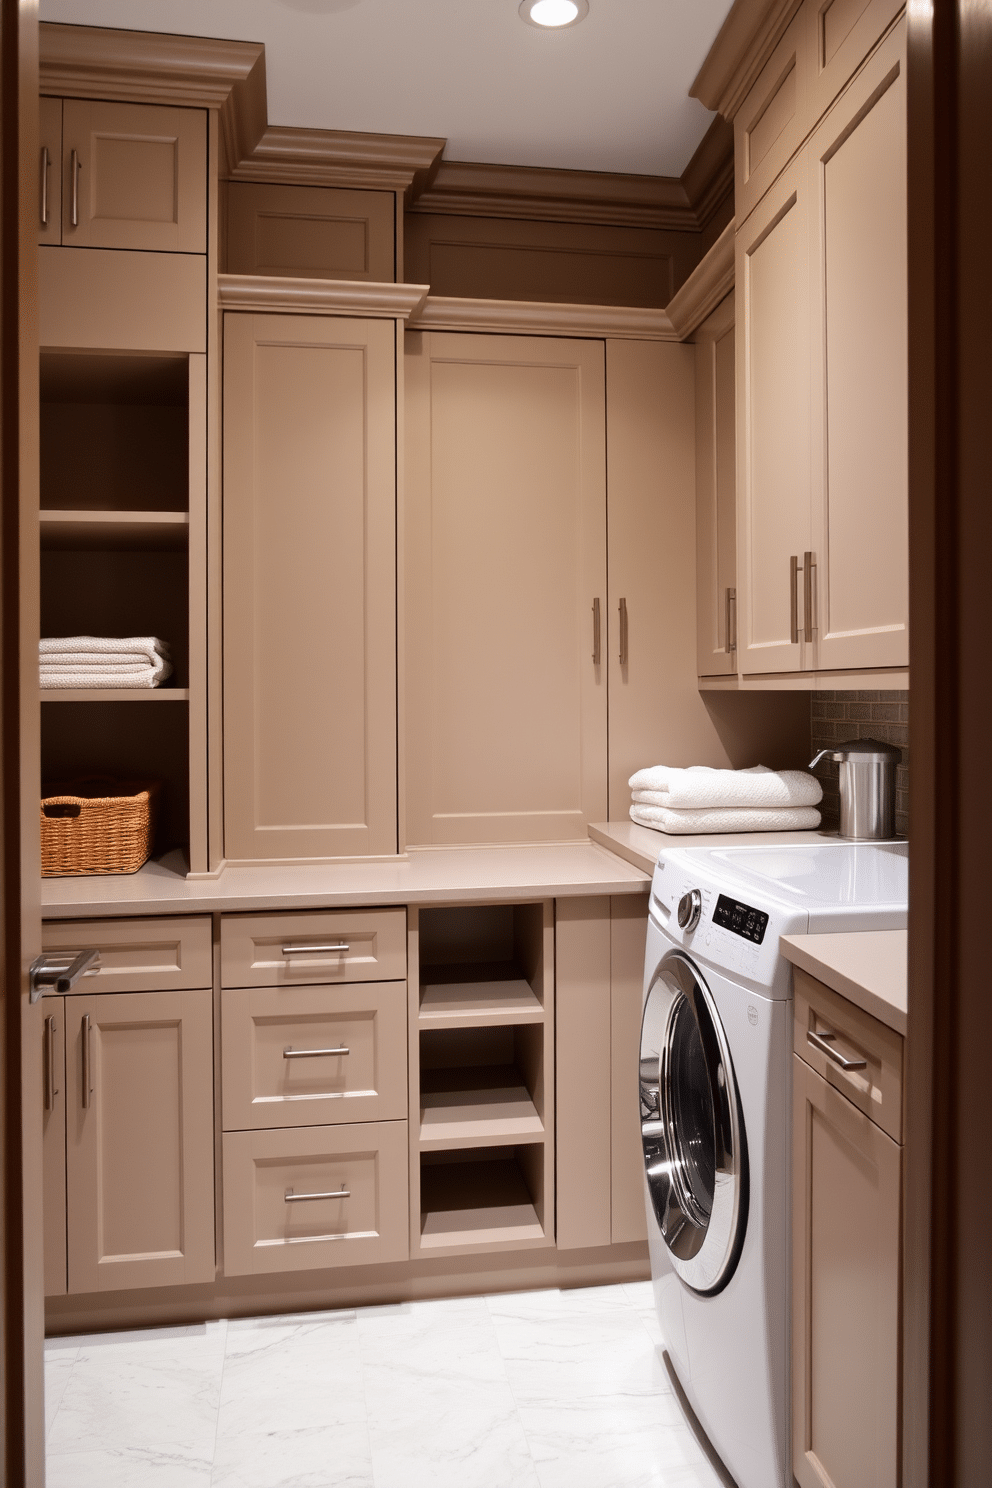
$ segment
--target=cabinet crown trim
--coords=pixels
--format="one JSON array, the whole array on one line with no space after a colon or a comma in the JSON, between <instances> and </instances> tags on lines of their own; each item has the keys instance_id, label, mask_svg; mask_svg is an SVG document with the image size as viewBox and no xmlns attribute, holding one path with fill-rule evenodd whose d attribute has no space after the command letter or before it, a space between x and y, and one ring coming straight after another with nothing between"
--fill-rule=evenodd
<instances>
[{"instance_id":1,"label":"cabinet crown trim","mask_svg":"<svg viewBox=\"0 0 992 1488\"><path fill-rule=\"evenodd\" d=\"M410 318L410 329L510 333L533 335L600 337L661 341L676 341L680 339L665 310L642 308L428 296L420 310Z\"/></svg>"},{"instance_id":2,"label":"cabinet crown trim","mask_svg":"<svg viewBox=\"0 0 992 1488\"><path fill-rule=\"evenodd\" d=\"M666 311L678 336L684 339L692 334L735 286L735 222L733 218L690 276L669 302Z\"/></svg>"},{"instance_id":3,"label":"cabinet crown trim","mask_svg":"<svg viewBox=\"0 0 992 1488\"><path fill-rule=\"evenodd\" d=\"M801 5L802 0L735 0L688 93L728 121L732 120L754 82Z\"/></svg>"},{"instance_id":4,"label":"cabinet crown trim","mask_svg":"<svg viewBox=\"0 0 992 1488\"><path fill-rule=\"evenodd\" d=\"M411 198L428 186L437 171L446 140L440 138L270 126L263 130L249 153L232 161L227 173L229 180L398 191Z\"/></svg>"},{"instance_id":5,"label":"cabinet crown trim","mask_svg":"<svg viewBox=\"0 0 992 1488\"><path fill-rule=\"evenodd\" d=\"M220 274L218 278L218 302L221 309L255 312L355 315L406 320L416 313L429 294L429 286L358 281L327 281L304 278Z\"/></svg>"}]
</instances>

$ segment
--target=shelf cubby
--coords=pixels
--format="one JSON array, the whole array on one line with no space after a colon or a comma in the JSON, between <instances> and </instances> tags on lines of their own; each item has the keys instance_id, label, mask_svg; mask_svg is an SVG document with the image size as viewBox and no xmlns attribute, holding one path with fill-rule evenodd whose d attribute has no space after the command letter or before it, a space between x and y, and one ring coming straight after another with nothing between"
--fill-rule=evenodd
<instances>
[{"instance_id":1,"label":"shelf cubby","mask_svg":"<svg viewBox=\"0 0 992 1488\"><path fill-rule=\"evenodd\" d=\"M424 1253L455 1249L492 1250L551 1244L552 1235L546 1222L547 1210L546 1156L542 1144L513 1147L489 1147L451 1153L425 1153L420 1160L419 1250Z\"/></svg>"},{"instance_id":2,"label":"shelf cubby","mask_svg":"<svg viewBox=\"0 0 992 1488\"><path fill-rule=\"evenodd\" d=\"M88 550L113 551L158 550L183 552L188 548L189 516L187 511L139 511L71 510L42 510L40 514L41 551L65 551L78 552Z\"/></svg>"},{"instance_id":3,"label":"shelf cubby","mask_svg":"<svg viewBox=\"0 0 992 1488\"><path fill-rule=\"evenodd\" d=\"M422 1151L544 1141L543 1029L535 1025L497 1026L422 1031L420 1037L420 1146Z\"/></svg>"}]
</instances>

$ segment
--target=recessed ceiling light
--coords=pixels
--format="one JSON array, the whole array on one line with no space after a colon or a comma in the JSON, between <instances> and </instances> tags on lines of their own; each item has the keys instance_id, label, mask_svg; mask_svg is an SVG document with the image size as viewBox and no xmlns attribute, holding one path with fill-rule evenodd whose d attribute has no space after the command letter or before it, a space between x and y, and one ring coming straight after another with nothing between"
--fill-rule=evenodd
<instances>
[{"instance_id":1,"label":"recessed ceiling light","mask_svg":"<svg viewBox=\"0 0 992 1488\"><path fill-rule=\"evenodd\" d=\"M520 17L530 24L544 28L563 28L577 23L588 14L589 6L588 0L522 0L519 9Z\"/></svg>"}]
</instances>

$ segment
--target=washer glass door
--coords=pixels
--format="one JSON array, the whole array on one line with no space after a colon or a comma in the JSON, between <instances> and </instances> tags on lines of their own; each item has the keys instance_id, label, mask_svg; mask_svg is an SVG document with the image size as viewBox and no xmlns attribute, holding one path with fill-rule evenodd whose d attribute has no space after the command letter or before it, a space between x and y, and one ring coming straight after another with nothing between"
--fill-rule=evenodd
<instances>
[{"instance_id":1,"label":"washer glass door","mask_svg":"<svg viewBox=\"0 0 992 1488\"><path fill-rule=\"evenodd\" d=\"M677 1274L693 1289L707 1294L724 1287L736 1268L747 1220L747 1164L744 1126L729 1047L712 995L695 965L681 951L672 951L662 960L645 1000L640 1047L640 1109L646 1180L655 1216Z\"/></svg>"}]
</instances>

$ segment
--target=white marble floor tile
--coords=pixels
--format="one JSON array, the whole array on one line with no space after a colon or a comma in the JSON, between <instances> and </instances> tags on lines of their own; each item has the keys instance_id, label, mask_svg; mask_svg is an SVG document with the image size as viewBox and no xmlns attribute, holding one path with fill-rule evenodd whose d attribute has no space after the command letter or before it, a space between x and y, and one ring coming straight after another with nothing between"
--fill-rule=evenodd
<instances>
[{"instance_id":1,"label":"white marble floor tile","mask_svg":"<svg viewBox=\"0 0 992 1488\"><path fill-rule=\"evenodd\" d=\"M631 1304L622 1284L585 1288L533 1291L490 1296L487 1300L490 1313L495 1320L508 1319L531 1320L556 1320L564 1316L592 1315L625 1310Z\"/></svg>"},{"instance_id":2,"label":"white marble floor tile","mask_svg":"<svg viewBox=\"0 0 992 1488\"><path fill-rule=\"evenodd\" d=\"M82 1338L48 1438L48 1455L136 1449L153 1457L177 1453L209 1462L213 1452L227 1325L210 1323L197 1329L165 1330Z\"/></svg>"},{"instance_id":3,"label":"white marble floor tile","mask_svg":"<svg viewBox=\"0 0 992 1488\"><path fill-rule=\"evenodd\" d=\"M522 1406L520 1414L537 1469L540 1488L723 1488L691 1434L673 1395L637 1399L629 1397L578 1402L561 1399L553 1408Z\"/></svg>"},{"instance_id":4,"label":"white marble floor tile","mask_svg":"<svg viewBox=\"0 0 992 1488\"><path fill-rule=\"evenodd\" d=\"M133 1447L68 1453L48 1456L46 1464L46 1488L211 1488L211 1465L209 1459L184 1458L181 1453L171 1452L165 1447L158 1451Z\"/></svg>"},{"instance_id":5,"label":"white marble floor tile","mask_svg":"<svg viewBox=\"0 0 992 1488\"><path fill-rule=\"evenodd\" d=\"M243 1433L317 1432L333 1427L344 1428L365 1420L365 1401L356 1315L329 1313L319 1317L262 1319L231 1324L228 1331L217 1429L220 1438L237 1437Z\"/></svg>"},{"instance_id":6,"label":"white marble floor tile","mask_svg":"<svg viewBox=\"0 0 992 1488\"><path fill-rule=\"evenodd\" d=\"M399 1399L370 1399L369 1430L375 1488L540 1488L524 1429L507 1386L489 1386L484 1395L450 1384L414 1390Z\"/></svg>"},{"instance_id":7,"label":"white marble floor tile","mask_svg":"<svg viewBox=\"0 0 992 1488\"><path fill-rule=\"evenodd\" d=\"M72 1355L50 1354L46 1351L44 1377L45 1375L45 1397L46 1435L49 1433L57 1413L69 1379L73 1364Z\"/></svg>"},{"instance_id":8,"label":"white marble floor tile","mask_svg":"<svg viewBox=\"0 0 992 1488\"><path fill-rule=\"evenodd\" d=\"M232 1437L218 1437L210 1488L376 1488L373 1477L368 1433L363 1413L360 1419L349 1425L290 1431L269 1431Z\"/></svg>"},{"instance_id":9,"label":"white marble floor tile","mask_svg":"<svg viewBox=\"0 0 992 1488\"><path fill-rule=\"evenodd\" d=\"M671 1391L667 1375L640 1315L629 1308L595 1315L564 1316L557 1319L496 1320L495 1330L511 1387L518 1405L552 1404L560 1398L574 1403L624 1395L652 1396Z\"/></svg>"}]
</instances>

